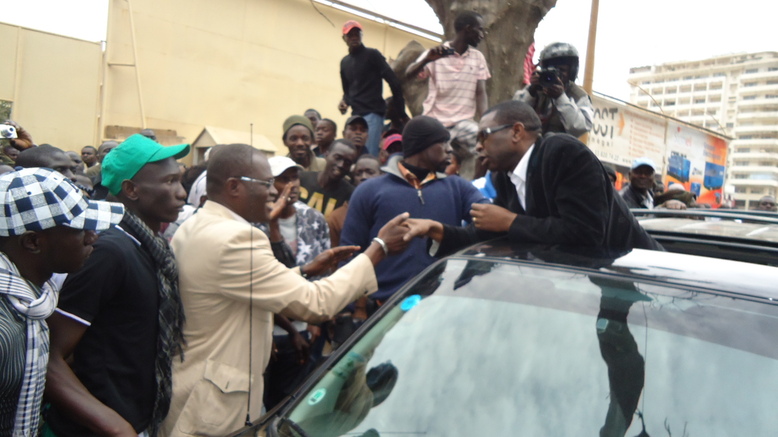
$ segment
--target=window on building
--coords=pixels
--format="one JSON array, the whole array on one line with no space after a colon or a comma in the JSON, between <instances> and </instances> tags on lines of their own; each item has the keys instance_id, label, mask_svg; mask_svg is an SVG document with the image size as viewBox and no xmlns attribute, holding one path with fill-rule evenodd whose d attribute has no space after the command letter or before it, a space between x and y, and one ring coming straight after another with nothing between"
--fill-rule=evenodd
<instances>
[{"instance_id":1,"label":"window on building","mask_svg":"<svg viewBox=\"0 0 778 437\"><path fill-rule=\"evenodd\" d=\"M744 72L744 74L751 74L758 73L759 69L757 68L753 69L746 69Z\"/></svg>"},{"instance_id":2,"label":"window on building","mask_svg":"<svg viewBox=\"0 0 778 437\"><path fill-rule=\"evenodd\" d=\"M743 96L742 100L754 100L758 97L755 95L752 95L748 96Z\"/></svg>"},{"instance_id":3,"label":"window on building","mask_svg":"<svg viewBox=\"0 0 778 437\"><path fill-rule=\"evenodd\" d=\"M737 151L737 153L748 153L752 150L749 148L738 148ZM739 139L745 139L741 137L740 137Z\"/></svg>"},{"instance_id":4,"label":"window on building","mask_svg":"<svg viewBox=\"0 0 778 437\"><path fill-rule=\"evenodd\" d=\"M736 160L732 163L736 166L747 166L749 165L749 161L741 160Z\"/></svg>"},{"instance_id":5,"label":"window on building","mask_svg":"<svg viewBox=\"0 0 778 437\"><path fill-rule=\"evenodd\" d=\"M694 101L695 104L704 104L706 100L704 99L706 98L695 98Z\"/></svg>"},{"instance_id":6,"label":"window on building","mask_svg":"<svg viewBox=\"0 0 778 437\"><path fill-rule=\"evenodd\" d=\"M746 201L744 200L735 200L735 208L738 209L745 209L746 205Z\"/></svg>"},{"instance_id":7,"label":"window on building","mask_svg":"<svg viewBox=\"0 0 778 437\"><path fill-rule=\"evenodd\" d=\"M766 94L765 97L767 99L776 99L778 98L778 94Z\"/></svg>"},{"instance_id":8,"label":"window on building","mask_svg":"<svg viewBox=\"0 0 778 437\"><path fill-rule=\"evenodd\" d=\"M747 82L742 85L745 87L750 87L757 86L757 82Z\"/></svg>"},{"instance_id":9,"label":"window on building","mask_svg":"<svg viewBox=\"0 0 778 437\"><path fill-rule=\"evenodd\" d=\"M756 174L752 174L750 179L757 180L768 180L772 181L774 180L778 181L778 176L776 176L771 173L754 173Z\"/></svg>"},{"instance_id":10,"label":"window on building","mask_svg":"<svg viewBox=\"0 0 778 437\"><path fill-rule=\"evenodd\" d=\"M718 72L713 74L713 77L719 77L726 76L726 73L722 72Z\"/></svg>"},{"instance_id":11,"label":"window on building","mask_svg":"<svg viewBox=\"0 0 778 437\"><path fill-rule=\"evenodd\" d=\"M767 80L766 83L768 85L774 85L778 84L778 80Z\"/></svg>"},{"instance_id":12,"label":"window on building","mask_svg":"<svg viewBox=\"0 0 778 437\"><path fill-rule=\"evenodd\" d=\"M747 189L744 187L735 187L735 192L738 193L747 193Z\"/></svg>"},{"instance_id":13,"label":"window on building","mask_svg":"<svg viewBox=\"0 0 778 437\"><path fill-rule=\"evenodd\" d=\"M769 67L768 70L770 72L774 71L778 71L778 67Z\"/></svg>"},{"instance_id":14,"label":"window on building","mask_svg":"<svg viewBox=\"0 0 778 437\"><path fill-rule=\"evenodd\" d=\"M732 128L734 127L734 123L730 122L728 123L726 123L726 127L728 128Z\"/></svg>"},{"instance_id":15,"label":"window on building","mask_svg":"<svg viewBox=\"0 0 778 437\"><path fill-rule=\"evenodd\" d=\"M772 161L761 161L757 164L760 166L772 166L774 165Z\"/></svg>"}]
</instances>

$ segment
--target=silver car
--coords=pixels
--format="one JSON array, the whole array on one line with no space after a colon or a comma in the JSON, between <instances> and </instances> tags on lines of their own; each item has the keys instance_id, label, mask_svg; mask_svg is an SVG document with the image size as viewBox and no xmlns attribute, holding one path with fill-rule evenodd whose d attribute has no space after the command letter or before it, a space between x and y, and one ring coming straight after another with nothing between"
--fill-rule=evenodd
<instances>
[{"instance_id":1,"label":"silver car","mask_svg":"<svg viewBox=\"0 0 778 437\"><path fill-rule=\"evenodd\" d=\"M627 253L611 253L575 248L509 245L505 239L480 244L434 264L398 292L292 396L255 425L240 431L237 435L300 436L668 436L773 436L778 428L778 416L772 409L778 389L778 267L672 253L637 250Z\"/></svg>"}]
</instances>

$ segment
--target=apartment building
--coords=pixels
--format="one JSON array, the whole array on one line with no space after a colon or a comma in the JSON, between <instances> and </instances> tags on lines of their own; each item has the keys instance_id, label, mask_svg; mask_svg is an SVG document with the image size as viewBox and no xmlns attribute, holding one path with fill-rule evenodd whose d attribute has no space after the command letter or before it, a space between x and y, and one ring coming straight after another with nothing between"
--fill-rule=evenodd
<instances>
[{"instance_id":1,"label":"apartment building","mask_svg":"<svg viewBox=\"0 0 778 437\"><path fill-rule=\"evenodd\" d=\"M729 150L726 192L733 196L736 207L750 209L755 206L759 198L765 195L778 195L778 52L761 52L755 53L726 55L702 60L666 63L661 65L630 68L629 82L631 86L630 103L716 131L733 138Z\"/></svg>"}]
</instances>

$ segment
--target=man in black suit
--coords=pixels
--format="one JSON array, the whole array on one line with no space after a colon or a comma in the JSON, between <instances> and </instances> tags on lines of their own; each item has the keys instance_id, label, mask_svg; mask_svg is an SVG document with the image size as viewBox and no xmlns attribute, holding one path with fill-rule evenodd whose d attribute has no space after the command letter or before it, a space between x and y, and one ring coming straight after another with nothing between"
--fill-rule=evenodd
<instances>
[{"instance_id":1,"label":"man in black suit","mask_svg":"<svg viewBox=\"0 0 778 437\"><path fill-rule=\"evenodd\" d=\"M471 211L473 224L464 228L450 226L427 220L409 219L408 224L411 228L405 239L426 235L436 242L431 249L438 255L446 254L470 244L506 234L511 242L559 244L604 247L619 250L638 248L662 250L660 246L643 230L613 188L607 174L599 160L584 144L568 134L550 134L540 138L541 123L535 112L528 104L516 100L498 104L486 111L479 124L477 151L480 157L492 172L492 181L497 192L494 204L474 204Z\"/></svg>"}]
</instances>

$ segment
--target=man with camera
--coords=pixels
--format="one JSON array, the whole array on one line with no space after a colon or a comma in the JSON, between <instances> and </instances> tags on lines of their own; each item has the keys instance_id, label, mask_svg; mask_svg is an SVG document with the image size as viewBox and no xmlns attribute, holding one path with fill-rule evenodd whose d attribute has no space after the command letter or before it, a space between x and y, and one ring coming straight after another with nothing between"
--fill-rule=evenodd
<instances>
[{"instance_id":1,"label":"man with camera","mask_svg":"<svg viewBox=\"0 0 778 437\"><path fill-rule=\"evenodd\" d=\"M456 35L454 39L424 52L417 60L406 69L407 78L430 79L428 94L423 104L423 114L436 119L448 128L463 120L472 120L486 110L488 103L485 81L491 77L485 58L482 53L475 48L485 36L484 21L480 15L469 10L458 14L454 24Z\"/></svg>"},{"instance_id":2,"label":"man with camera","mask_svg":"<svg viewBox=\"0 0 778 437\"><path fill-rule=\"evenodd\" d=\"M571 44L560 42L549 45L543 49L539 57L540 67L531 77L529 86L519 91L514 95L514 99L527 103L535 110L541 120L543 135L549 132L566 133L578 137L588 132L592 127L593 109L589 95L574 83L579 69L579 59L577 50Z\"/></svg>"}]
</instances>

